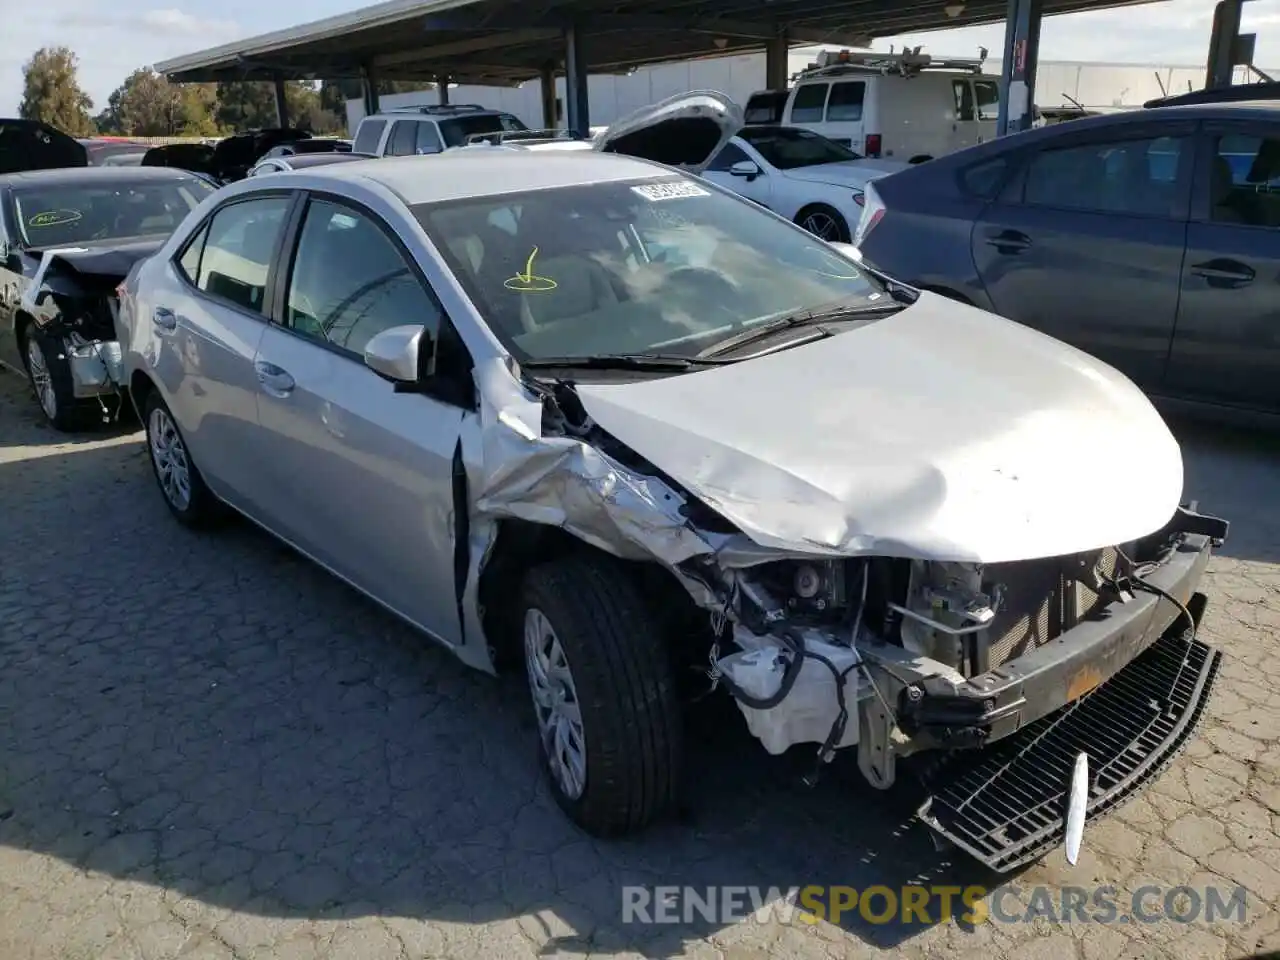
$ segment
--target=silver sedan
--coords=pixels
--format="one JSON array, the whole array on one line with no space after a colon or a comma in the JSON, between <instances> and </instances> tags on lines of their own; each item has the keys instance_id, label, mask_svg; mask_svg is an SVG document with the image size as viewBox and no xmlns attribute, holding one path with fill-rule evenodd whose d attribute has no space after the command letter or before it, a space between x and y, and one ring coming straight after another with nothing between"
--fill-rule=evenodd
<instances>
[{"instance_id":1,"label":"silver sedan","mask_svg":"<svg viewBox=\"0 0 1280 960\"><path fill-rule=\"evenodd\" d=\"M1020 326L864 271L849 248L822 242L788 220L695 175L737 129L735 114L712 95L692 95L621 124L580 151L477 146L434 156L355 161L243 180L212 194L124 284L118 324L127 388L144 421L155 478L176 520L205 527L232 507L481 669L523 663L552 794L576 823L601 836L639 828L672 804L681 770L681 693L717 686L733 695L750 729L772 753L806 742L822 760L848 747L876 787L893 783L895 757L957 739L941 726L988 723L994 740L1065 705L1081 665L1096 684L1179 617L1176 609L1118 603L1106 626L1055 622L1051 649L1027 634L1045 597L986 581L1041 570L1089 570L1112 544L1125 544L1166 595L1190 595L1209 547L1162 554L1182 490L1181 455L1167 428L1137 388L1106 365ZM1141 497L1118 497L1098 476L1122 477ZM989 688L971 679L975 661L992 670Z\"/></svg>"}]
</instances>

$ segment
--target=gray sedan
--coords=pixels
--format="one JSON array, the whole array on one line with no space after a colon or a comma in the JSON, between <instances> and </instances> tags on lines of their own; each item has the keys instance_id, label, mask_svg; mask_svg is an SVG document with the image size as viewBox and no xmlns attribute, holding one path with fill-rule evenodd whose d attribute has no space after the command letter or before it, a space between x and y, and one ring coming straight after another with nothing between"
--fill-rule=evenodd
<instances>
[{"instance_id":1,"label":"gray sedan","mask_svg":"<svg viewBox=\"0 0 1280 960\"><path fill-rule=\"evenodd\" d=\"M1114 370L1042 335L975 309L883 281L788 220L690 174L733 134L737 117L714 95L698 95L622 121L587 150L539 151L478 146L433 157L368 160L246 179L215 193L126 281L117 325L129 392L142 417L157 484L173 517L192 528L212 523L229 505L484 671L523 662L550 789L576 823L601 836L640 828L673 803L681 774L682 694L727 690L768 752L808 743L817 764L848 748L877 788L894 782L896 757L945 745L979 749L1030 730L1155 644L1187 644L1181 597L1191 596L1221 525L1179 509L1183 472L1178 445L1140 390ZM1105 709L1143 717L1149 693L1131 678L1109 688ZM1121 736L1052 746L1102 763L1130 746ZM1048 602L1064 576L1089 583L1076 606ZM1018 842L1017 857L1034 856L1053 840L1054 825ZM620 155L625 147L657 143L668 166ZM1186 725L1141 754L1153 771ZM1119 577L1155 591L1122 598L1104 585ZM1122 476L1142 497L1118 497L1098 476ZM1193 724L1200 705L1194 695L1167 708ZM958 830L936 806L932 822L945 837ZM1208 688L1215 659L1190 667ZM1123 756L1126 791L1143 774ZM1006 788L999 802L1038 804ZM980 854L1007 867L1013 853Z\"/></svg>"}]
</instances>

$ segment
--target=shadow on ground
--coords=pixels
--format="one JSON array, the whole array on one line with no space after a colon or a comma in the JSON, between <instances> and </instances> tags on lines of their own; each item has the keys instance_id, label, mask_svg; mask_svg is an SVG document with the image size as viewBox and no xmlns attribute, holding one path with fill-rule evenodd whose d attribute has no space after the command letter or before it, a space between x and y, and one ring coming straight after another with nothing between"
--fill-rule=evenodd
<instances>
[{"instance_id":1,"label":"shadow on ground","mask_svg":"<svg viewBox=\"0 0 1280 960\"><path fill-rule=\"evenodd\" d=\"M552 944L569 953L626 949L667 957L718 927L693 915L688 925L623 925L623 889L626 885L799 887L807 885L995 884L970 861L938 853L911 816L916 802L908 788L882 795L833 772L811 789L799 783L810 757L769 758L747 734L734 706L723 699L705 701L689 718L688 813L633 840L605 843L583 836L554 807L538 775L523 683L473 673L309 564L243 522L214 535L192 535L171 522L156 492L141 443L41 451L29 428L9 428L23 446L0 434L0 545L0 845L44 853L108 875L146 881L220 907L269 916L339 917L376 914L480 924L548 909L577 933ZM1231 502L1271 474L1260 452L1189 445L1188 487L1207 510L1231 517ZM863 941L892 949L913 937L919 926L868 923L854 912L842 924ZM1241 522L1231 535L1234 548L1255 556L1275 543ZM1246 458L1248 471L1220 464L1222 457Z\"/></svg>"},{"instance_id":2,"label":"shadow on ground","mask_svg":"<svg viewBox=\"0 0 1280 960\"><path fill-rule=\"evenodd\" d=\"M949 865L907 816L916 802L902 792L879 794L834 771L810 789L799 778L811 769L811 756L768 758L748 734L731 702L706 700L690 715L688 814L630 841L602 843L569 825L541 784L522 678L496 680L470 670L244 522L212 535L191 534L171 522L155 489L141 443L33 454L0 464L0 487L9 506L0 517L5 572L0 599L0 844L46 853L83 867L164 886L217 906L276 916L394 915L482 923L549 908L578 934L556 944L563 951L629 947L654 957L679 953L684 942L717 929L695 915L690 925L622 925L622 887L630 885L801 887L808 884L898 887L925 878L965 885L983 881L969 861ZM890 947L913 933L902 924L867 925L853 912L844 921L860 937Z\"/></svg>"}]
</instances>

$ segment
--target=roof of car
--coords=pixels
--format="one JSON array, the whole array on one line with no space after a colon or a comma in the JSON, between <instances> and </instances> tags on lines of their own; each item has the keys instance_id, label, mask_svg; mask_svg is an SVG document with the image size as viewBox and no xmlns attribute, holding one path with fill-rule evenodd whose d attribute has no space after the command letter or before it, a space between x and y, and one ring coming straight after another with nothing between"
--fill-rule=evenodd
<instances>
[{"instance_id":1,"label":"roof of car","mask_svg":"<svg viewBox=\"0 0 1280 960\"><path fill-rule=\"evenodd\" d=\"M593 151L535 152L520 150L468 148L427 156L402 157L323 165L306 171L307 175L337 181L372 180L393 191L407 204L414 204L613 181L652 178L671 174L671 169L630 157Z\"/></svg>"},{"instance_id":2,"label":"roof of car","mask_svg":"<svg viewBox=\"0 0 1280 960\"><path fill-rule=\"evenodd\" d=\"M1170 119L1202 120L1221 119L1259 119L1274 120L1280 117L1280 102L1260 100L1196 104L1185 104L1142 108L1079 118L1064 124L1053 124L1030 131L1023 135L1035 134L1039 136L1052 137L1072 131L1147 123ZM1000 143L998 138L989 143Z\"/></svg>"},{"instance_id":3,"label":"roof of car","mask_svg":"<svg viewBox=\"0 0 1280 960\"><path fill-rule=\"evenodd\" d=\"M195 174L178 168L130 166L90 166L86 167L66 167L26 171L0 175L0 185L28 185L51 186L80 184L86 182L99 183L177 180L193 178Z\"/></svg>"}]
</instances>

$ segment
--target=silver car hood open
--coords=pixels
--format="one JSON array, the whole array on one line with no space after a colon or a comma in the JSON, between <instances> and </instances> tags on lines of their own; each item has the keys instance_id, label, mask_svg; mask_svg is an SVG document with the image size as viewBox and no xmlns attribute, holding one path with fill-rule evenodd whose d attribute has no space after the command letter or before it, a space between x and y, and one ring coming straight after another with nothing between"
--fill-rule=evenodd
<instances>
[{"instance_id":1,"label":"silver car hood open","mask_svg":"<svg viewBox=\"0 0 1280 960\"><path fill-rule=\"evenodd\" d=\"M579 384L576 391L592 419L765 547L825 555L876 555L986 563L1071 554L1130 541L1160 529L1174 513L1182 495L1183 469L1179 447L1159 414L1132 381L1098 360L1029 328L924 292L918 301L894 316L838 335L752 360L675 376L617 384Z\"/></svg>"}]
</instances>

